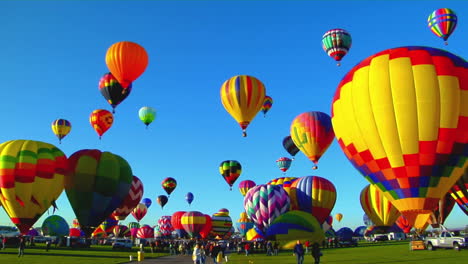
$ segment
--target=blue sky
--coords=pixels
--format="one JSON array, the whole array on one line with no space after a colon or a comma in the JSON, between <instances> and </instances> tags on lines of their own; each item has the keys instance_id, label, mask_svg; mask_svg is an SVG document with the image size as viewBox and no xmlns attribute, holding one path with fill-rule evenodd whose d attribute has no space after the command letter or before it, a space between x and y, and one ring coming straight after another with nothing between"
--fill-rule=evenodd
<instances>
[{"instance_id":1,"label":"blue sky","mask_svg":"<svg viewBox=\"0 0 468 264\"><path fill-rule=\"evenodd\" d=\"M230 210L234 222L243 210L243 198L236 187L240 181L250 179L260 185L283 175L274 162L279 158L288 155L281 145L295 116L306 111L330 112L332 97L341 78L359 61L381 50L400 46L419 45L443 48L464 58L468 57L464 36L468 36L468 2L460 1L134 1L0 1L1 16L0 71L2 78L3 99L0 105L1 142L16 139L32 139L56 144L68 156L80 149L94 148L119 154L130 163L134 172L145 184L145 197L151 198L154 203L141 223L155 225L158 217L182 210L196 210L211 215L223 207ZM149 65L144 74L133 83L132 93L116 110L114 126L100 140L89 123L89 114L96 109L111 109L98 90L98 80L108 71L104 59L107 50L113 43L125 40L136 42L143 46L149 54ZM368 182L350 165L335 140L320 161L318 170L312 171L312 163L300 152L286 175L297 177L315 175L327 178L336 186L338 199L332 214L341 213L345 216L334 228L346 226L353 228L363 224L359 195ZM253 75L263 82L275 103L265 119L260 113L248 127L248 138L243 138L239 126L224 109L220 101L219 88L226 79L239 74ZM331 28L343 28L351 33L353 40L352 48L340 67L321 49L321 36ZM434 9L449 7L458 13L459 23L447 46L427 28L427 17ZM243 167L243 171L231 192L218 171L219 162L229 159L239 160ZM166 176L176 178L179 184L163 210L154 202L157 196L164 193L160 183ZM59 144L49 125L56 118L64 118L72 122L72 132ZM157 117L147 130L138 118L138 111L143 105L157 108ZM58 201L59 213L70 223L75 217L64 191ZM446 224L451 227L465 226L467 218L456 205ZM189 190L196 196L190 208L183 198ZM0 209L0 225L11 224L4 211ZM123 223L135 220L130 215ZM35 224L40 226L46 214Z\"/></svg>"}]
</instances>

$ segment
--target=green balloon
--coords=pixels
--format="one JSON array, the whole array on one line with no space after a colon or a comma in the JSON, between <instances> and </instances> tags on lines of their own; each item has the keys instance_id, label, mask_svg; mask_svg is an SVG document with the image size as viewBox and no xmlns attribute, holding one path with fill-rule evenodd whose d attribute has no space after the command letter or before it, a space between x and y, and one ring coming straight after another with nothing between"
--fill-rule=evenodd
<instances>
[{"instance_id":1,"label":"green balloon","mask_svg":"<svg viewBox=\"0 0 468 264\"><path fill-rule=\"evenodd\" d=\"M156 111L154 108L150 107L142 107L139 111L139 117L142 122L147 126L155 120L156 116Z\"/></svg>"}]
</instances>

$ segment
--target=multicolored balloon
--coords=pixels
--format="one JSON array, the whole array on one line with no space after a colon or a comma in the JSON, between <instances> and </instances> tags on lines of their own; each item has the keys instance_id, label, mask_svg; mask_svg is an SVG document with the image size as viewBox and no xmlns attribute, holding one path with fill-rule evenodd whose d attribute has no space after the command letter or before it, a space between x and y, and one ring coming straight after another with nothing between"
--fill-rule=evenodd
<instances>
[{"instance_id":1,"label":"multicolored balloon","mask_svg":"<svg viewBox=\"0 0 468 264\"><path fill-rule=\"evenodd\" d=\"M62 119L58 119L54 121L53 121L51 125L52 130L59 140L59 143L61 143L61 140L67 135L68 135L71 130L71 124L68 120Z\"/></svg>"},{"instance_id":2,"label":"multicolored balloon","mask_svg":"<svg viewBox=\"0 0 468 264\"><path fill-rule=\"evenodd\" d=\"M213 235L216 236L223 237L229 232L233 225L231 217L229 215L229 211L226 209L222 210L220 210L216 213L211 216L212 228L211 230Z\"/></svg>"},{"instance_id":3,"label":"multicolored balloon","mask_svg":"<svg viewBox=\"0 0 468 264\"><path fill-rule=\"evenodd\" d=\"M123 101L127 98L130 93L132 89L132 84L130 83L128 87L124 88L112 74L113 73L106 73L101 78L99 82L98 87L101 93L106 100L112 107L112 113L115 113L115 108Z\"/></svg>"},{"instance_id":4,"label":"multicolored balloon","mask_svg":"<svg viewBox=\"0 0 468 264\"><path fill-rule=\"evenodd\" d=\"M145 106L145 107L140 108L139 113L138 112L140 120L146 125L146 129L155 119L156 117L156 111L154 108Z\"/></svg>"},{"instance_id":5,"label":"multicolored balloon","mask_svg":"<svg viewBox=\"0 0 468 264\"><path fill-rule=\"evenodd\" d=\"M130 230L127 226L123 225L116 225L113 229L113 233L115 237L128 237L132 234L130 234Z\"/></svg>"},{"instance_id":6,"label":"multicolored balloon","mask_svg":"<svg viewBox=\"0 0 468 264\"><path fill-rule=\"evenodd\" d=\"M100 225L100 228L107 233L112 233L114 228L118 223L119 222L112 217L109 217L103 221Z\"/></svg>"},{"instance_id":7,"label":"multicolored balloon","mask_svg":"<svg viewBox=\"0 0 468 264\"><path fill-rule=\"evenodd\" d=\"M245 211L249 217L262 232L266 231L275 218L289 210L290 206L290 200L289 196L281 186L273 185L268 185L258 185L249 190L244 198L244 207Z\"/></svg>"},{"instance_id":8,"label":"multicolored balloon","mask_svg":"<svg viewBox=\"0 0 468 264\"><path fill-rule=\"evenodd\" d=\"M254 181L250 180L243 180L245 181L241 181L238 186L239 190L243 197L244 196L245 196L248 191L249 190L255 186L256 186L256 183Z\"/></svg>"},{"instance_id":9,"label":"multicolored balloon","mask_svg":"<svg viewBox=\"0 0 468 264\"><path fill-rule=\"evenodd\" d=\"M128 195L132 182L133 177L132 170L127 161L120 156L109 152L102 152L96 149L83 149L72 154L69 158L69 172L66 178L65 185L66 194L74 212L78 220L81 225L81 229L89 236L93 230L101 224L115 209L121 205L124 198Z\"/></svg>"},{"instance_id":10,"label":"multicolored balloon","mask_svg":"<svg viewBox=\"0 0 468 264\"><path fill-rule=\"evenodd\" d=\"M25 140L12 140L0 144L0 202L13 223L17 226L19 230L22 234L26 234L33 225L52 204L55 207L55 202L64 189L65 175L68 171L68 165L67 158L63 152L53 145L39 141Z\"/></svg>"},{"instance_id":11,"label":"multicolored balloon","mask_svg":"<svg viewBox=\"0 0 468 264\"><path fill-rule=\"evenodd\" d=\"M139 203L133 210L131 213L135 219L139 222L145 216L147 212L147 208L145 204L141 203Z\"/></svg>"},{"instance_id":12,"label":"multicolored balloon","mask_svg":"<svg viewBox=\"0 0 468 264\"><path fill-rule=\"evenodd\" d=\"M291 201L291 210L300 210L312 214L321 225L330 214L334 207L336 200L336 189L332 182L324 178L317 176L306 176L297 179L293 182L290 188L289 194Z\"/></svg>"},{"instance_id":13,"label":"multicolored balloon","mask_svg":"<svg viewBox=\"0 0 468 264\"><path fill-rule=\"evenodd\" d=\"M288 136L284 138L282 143L284 148L293 158L294 161L294 156L300 151L294 143L293 139L290 137L292 136Z\"/></svg>"},{"instance_id":14,"label":"multicolored balloon","mask_svg":"<svg viewBox=\"0 0 468 264\"><path fill-rule=\"evenodd\" d=\"M170 237L174 229L172 226L171 221L171 216L161 216L158 220L157 222L159 226L159 230L161 234L162 237Z\"/></svg>"},{"instance_id":15,"label":"multicolored balloon","mask_svg":"<svg viewBox=\"0 0 468 264\"><path fill-rule=\"evenodd\" d=\"M51 215L44 220L41 227L43 237L44 236L59 236L57 237L65 236L69 234L69 226L65 219L63 217L56 215Z\"/></svg>"},{"instance_id":16,"label":"multicolored balloon","mask_svg":"<svg viewBox=\"0 0 468 264\"><path fill-rule=\"evenodd\" d=\"M144 190L143 185L141 181L138 177L134 176L133 175L131 186L128 193L125 197L123 201L118 208L116 208L112 214L113 218L117 220L125 220L126 218L140 202L141 199L143 195Z\"/></svg>"},{"instance_id":17,"label":"multicolored balloon","mask_svg":"<svg viewBox=\"0 0 468 264\"><path fill-rule=\"evenodd\" d=\"M240 217L237 221L236 225L237 229L242 237L245 237L248 230L254 227L254 223L250 220L245 212L240 213Z\"/></svg>"},{"instance_id":18,"label":"multicolored balloon","mask_svg":"<svg viewBox=\"0 0 468 264\"><path fill-rule=\"evenodd\" d=\"M184 229L191 238L194 238L199 237L199 234L202 230L207 222L207 216L209 219L209 216L197 211L190 211L185 213L184 213L181 218L181 223Z\"/></svg>"},{"instance_id":19,"label":"multicolored balloon","mask_svg":"<svg viewBox=\"0 0 468 264\"><path fill-rule=\"evenodd\" d=\"M137 238L146 239L150 239L154 238L154 229L148 225L143 225L145 226L140 227L137 232L136 236Z\"/></svg>"},{"instance_id":20,"label":"multicolored balloon","mask_svg":"<svg viewBox=\"0 0 468 264\"><path fill-rule=\"evenodd\" d=\"M157 197L157 201L158 203L161 207L163 209L165 205L166 205L168 201L168 197L165 195L160 195Z\"/></svg>"},{"instance_id":21,"label":"multicolored balloon","mask_svg":"<svg viewBox=\"0 0 468 264\"><path fill-rule=\"evenodd\" d=\"M237 179L240 175L242 171L242 167L240 163L238 161L234 160L226 160L220 163L219 170L220 174L221 174L230 187L230 190L232 190L232 186Z\"/></svg>"},{"instance_id":22,"label":"multicolored balloon","mask_svg":"<svg viewBox=\"0 0 468 264\"><path fill-rule=\"evenodd\" d=\"M276 162L278 166L281 171L285 172L290 168L292 161L292 160L286 157L282 157L277 160L276 161Z\"/></svg>"},{"instance_id":23,"label":"multicolored balloon","mask_svg":"<svg viewBox=\"0 0 468 264\"><path fill-rule=\"evenodd\" d=\"M263 112L264 116L266 116L266 114L271 108L273 103L273 99L269 96L265 96L262 107L261 111Z\"/></svg>"},{"instance_id":24,"label":"multicolored balloon","mask_svg":"<svg viewBox=\"0 0 468 264\"><path fill-rule=\"evenodd\" d=\"M101 139L102 135L112 126L114 118L112 113L106 110L102 109L97 109L92 112L89 119L90 123L95 131L99 135L99 139Z\"/></svg>"},{"instance_id":25,"label":"multicolored balloon","mask_svg":"<svg viewBox=\"0 0 468 264\"><path fill-rule=\"evenodd\" d=\"M169 198L170 196L170 195L174 190L177 186L177 182L174 178L168 177L164 179L161 184L163 189L165 190L168 195Z\"/></svg>"},{"instance_id":26,"label":"multicolored balloon","mask_svg":"<svg viewBox=\"0 0 468 264\"><path fill-rule=\"evenodd\" d=\"M468 106L465 95L468 87L465 77L468 72L468 64L464 59L446 51L429 47L409 46L385 50L369 57L357 65L343 78L336 91L332 105L332 123L339 144L346 156L368 181L382 190L384 194L415 228L422 228L425 224L440 200L462 175L468 163L466 148L468 141Z\"/></svg>"},{"instance_id":27,"label":"multicolored balloon","mask_svg":"<svg viewBox=\"0 0 468 264\"><path fill-rule=\"evenodd\" d=\"M248 126L262 108L265 96L265 87L261 81L254 77L246 75L238 75L226 80L221 87L221 101L225 109L239 124L243 132L243 137L247 136L246 130Z\"/></svg>"},{"instance_id":28,"label":"multicolored balloon","mask_svg":"<svg viewBox=\"0 0 468 264\"><path fill-rule=\"evenodd\" d=\"M412 227L407 219L402 215L401 214L397 220L396 220L395 224L406 234L410 233Z\"/></svg>"},{"instance_id":29,"label":"multicolored balloon","mask_svg":"<svg viewBox=\"0 0 468 264\"><path fill-rule=\"evenodd\" d=\"M332 58L336 61L338 66L340 66L340 62L343 57L348 53L352 43L352 39L350 34L346 30L342 29L331 29L324 34L322 38L322 47L325 52Z\"/></svg>"},{"instance_id":30,"label":"multicolored balloon","mask_svg":"<svg viewBox=\"0 0 468 264\"><path fill-rule=\"evenodd\" d=\"M143 47L136 43L127 41L121 41L113 44L107 51L105 59L108 68L113 75L117 79L124 89L127 89L131 84L136 79L145 71L148 64L148 55L146 51Z\"/></svg>"},{"instance_id":31,"label":"multicolored balloon","mask_svg":"<svg viewBox=\"0 0 468 264\"><path fill-rule=\"evenodd\" d=\"M317 111L310 112L306 112L299 115L292 121L290 129L291 137L295 145L316 165L312 168L317 170L317 164L319 160L331 144L335 136L333 130L330 116L325 113Z\"/></svg>"},{"instance_id":32,"label":"multicolored balloon","mask_svg":"<svg viewBox=\"0 0 468 264\"><path fill-rule=\"evenodd\" d=\"M194 199L194 197L193 193L189 192L188 192L185 197L185 199L190 206L193 201Z\"/></svg>"},{"instance_id":33,"label":"multicolored balloon","mask_svg":"<svg viewBox=\"0 0 468 264\"><path fill-rule=\"evenodd\" d=\"M377 187L373 185L368 185L360 192L360 201L362 208L367 216L375 226L379 226L380 227L385 226L389 227L393 225L400 215L400 213L397 209L384 195L381 190Z\"/></svg>"},{"instance_id":34,"label":"multicolored balloon","mask_svg":"<svg viewBox=\"0 0 468 264\"><path fill-rule=\"evenodd\" d=\"M449 191L452 197L458 205L463 212L467 215L468 215L468 166L465 170L464 174L462 176Z\"/></svg>"},{"instance_id":35,"label":"multicolored balloon","mask_svg":"<svg viewBox=\"0 0 468 264\"><path fill-rule=\"evenodd\" d=\"M450 194L451 193L447 193L442 199L440 199L438 206L434 209L433 214L430 216L429 221L429 225L430 223L433 228L439 228L441 224L442 225L443 225L446 219L451 212L455 204L455 202L452 198Z\"/></svg>"},{"instance_id":36,"label":"multicolored balloon","mask_svg":"<svg viewBox=\"0 0 468 264\"><path fill-rule=\"evenodd\" d=\"M326 238L320 224L315 217L308 213L296 210L287 212L277 217L271 224L265 234L266 238L279 241L284 245L290 243L296 243L297 240L307 240L312 243L321 243Z\"/></svg>"},{"instance_id":37,"label":"multicolored balloon","mask_svg":"<svg viewBox=\"0 0 468 264\"><path fill-rule=\"evenodd\" d=\"M299 178L296 177L280 177L271 180L266 184L273 185L280 185L288 194L289 196L290 192L290 189L293 182Z\"/></svg>"},{"instance_id":38,"label":"multicolored balloon","mask_svg":"<svg viewBox=\"0 0 468 264\"><path fill-rule=\"evenodd\" d=\"M442 8L434 11L429 15L427 22L430 29L437 37L441 38L445 41L445 45L449 44L446 42L455 29L457 25L457 20L458 22L457 16L454 11L448 8Z\"/></svg>"}]
</instances>

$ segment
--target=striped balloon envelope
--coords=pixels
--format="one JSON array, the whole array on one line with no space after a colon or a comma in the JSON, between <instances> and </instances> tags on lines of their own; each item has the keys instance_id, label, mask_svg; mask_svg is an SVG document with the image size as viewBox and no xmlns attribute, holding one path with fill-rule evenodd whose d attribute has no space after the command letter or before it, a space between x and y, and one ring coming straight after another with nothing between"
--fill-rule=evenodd
<instances>
[{"instance_id":1,"label":"striped balloon envelope","mask_svg":"<svg viewBox=\"0 0 468 264\"><path fill-rule=\"evenodd\" d=\"M207 223L207 219L205 218L210 217L200 212L196 211L191 211L184 213L181 218L181 223L184 229L191 238L194 238L199 237L200 233L203 229L206 223Z\"/></svg>"},{"instance_id":2,"label":"striped balloon envelope","mask_svg":"<svg viewBox=\"0 0 468 264\"><path fill-rule=\"evenodd\" d=\"M245 196L248 191L249 190L255 186L256 186L256 183L254 181L250 180L243 180L245 181L241 181L238 186L239 190L243 197L244 196Z\"/></svg>"},{"instance_id":3,"label":"striped balloon envelope","mask_svg":"<svg viewBox=\"0 0 468 264\"><path fill-rule=\"evenodd\" d=\"M211 230L213 235L216 236L222 237L228 233L233 225L231 217L229 215L229 211L221 210L216 213L212 215L211 220L212 224L212 228Z\"/></svg>"},{"instance_id":4,"label":"striped balloon envelope","mask_svg":"<svg viewBox=\"0 0 468 264\"><path fill-rule=\"evenodd\" d=\"M382 191L375 186L371 185L367 185L360 193L360 201L362 208L366 214L375 226L387 226L389 227L393 225L400 215L400 213L394 205L383 195Z\"/></svg>"},{"instance_id":5,"label":"striped balloon envelope","mask_svg":"<svg viewBox=\"0 0 468 264\"><path fill-rule=\"evenodd\" d=\"M458 205L463 212L467 215L468 215L468 168L466 168L464 173L463 175L449 191L452 197Z\"/></svg>"},{"instance_id":6,"label":"striped balloon envelope","mask_svg":"<svg viewBox=\"0 0 468 264\"><path fill-rule=\"evenodd\" d=\"M428 26L433 33L438 37L444 39L446 46L448 39L455 29L457 25L458 18L454 11L448 8L441 8L432 12L429 16L427 20Z\"/></svg>"},{"instance_id":7,"label":"striped balloon envelope","mask_svg":"<svg viewBox=\"0 0 468 264\"><path fill-rule=\"evenodd\" d=\"M136 236L137 238L150 239L154 238L154 229L148 225L143 225L145 226L140 227L137 232Z\"/></svg>"},{"instance_id":8,"label":"striped balloon envelope","mask_svg":"<svg viewBox=\"0 0 468 264\"><path fill-rule=\"evenodd\" d=\"M125 220L126 218L140 202L141 199L143 195L144 191L143 185L141 181L137 176L133 176L131 185L130 189L128 193L123 200L119 207L115 209L112 215L116 220Z\"/></svg>"},{"instance_id":9,"label":"striped balloon envelope","mask_svg":"<svg viewBox=\"0 0 468 264\"><path fill-rule=\"evenodd\" d=\"M300 210L312 214L321 225L330 214L335 204L337 196L335 186L328 180L324 178L316 176L307 176L296 179L291 185L289 194L291 201L291 210Z\"/></svg>"},{"instance_id":10,"label":"striped balloon envelope","mask_svg":"<svg viewBox=\"0 0 468 264\"><path fill-rule=\"evenodd\" d=\"M322 48L328 55L330 57L337 61L337 65L340 66L340 62L342 58L346 55L351 47L352 43L352 39L350 33L343 29L331 29L324 34L322 38Z\"/></svg>"},{"instance_id":11,"label":"striped balloon envelope","mask_svg":"<svg viewBox=\"0 0 468 264\"><path fill-rule=\"evenodd\" d=\"M349 160L371 184L377 186L392 203L416 229L424 227L437 204L461 176L468 165L467 153L468 132L468 64L464 59L446 51L428 47L409 46L384 50L365 59L348 72L338 86L332 104L332 123L339 145Z\"/></svg>"}]
</instances>

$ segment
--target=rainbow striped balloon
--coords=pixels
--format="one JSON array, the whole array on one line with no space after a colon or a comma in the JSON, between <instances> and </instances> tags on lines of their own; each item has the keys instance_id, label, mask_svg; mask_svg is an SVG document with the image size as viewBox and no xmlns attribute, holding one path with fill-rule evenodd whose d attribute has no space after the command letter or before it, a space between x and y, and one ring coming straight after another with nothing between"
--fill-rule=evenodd
<instances>
[{"instance_id":1,"label":"rainbow striped balloon","mask_svg":"<svg viewBox=\"0 0 468 264\"><path fill-rule=\"evenodd\" d=\"M462 211L467 215L468 215L468 168L466 168L464 173L463 175L449 191L452 197L459 206Z\"/></svg>"},{"instance_id":2,"label":"rainbow striped balloon","mask_svg":"<svg viewBox=\"0 0 468 264\"><path fill-rule=\"evenodd\" d=\"M400 213L375 185L367 185L361 192L360 197L360 201L362 208L370 220L377 226L392 226L400 215Z\"/></svg>"},{"instance_id":3,"label":"rainbow striped balloon","mask_svg":"<svg viewBox=\"0 0 468 264\"><path fill-rule=\"evenodd\" d=\"M427 22L428 22L428 26L433 33L444 40L446 45L448 39L455 29L457 25L457 16L454 11L448 8L443 8L433 11L429 16Z\"/></svg>"},{"instance_id":4,"label":"rainbow striped balloon","mask_svg":"<svg viewBox=\"0 0 468 264\"><path fill-rule=\"evenodd\" d=\"M264 184L256 186L249 190L244 198L244 208L247 214L260 230L266 231L275 218L289 210L290 206L290 200L289 196L281 186Z\"/></svg>"}]
</instances>

